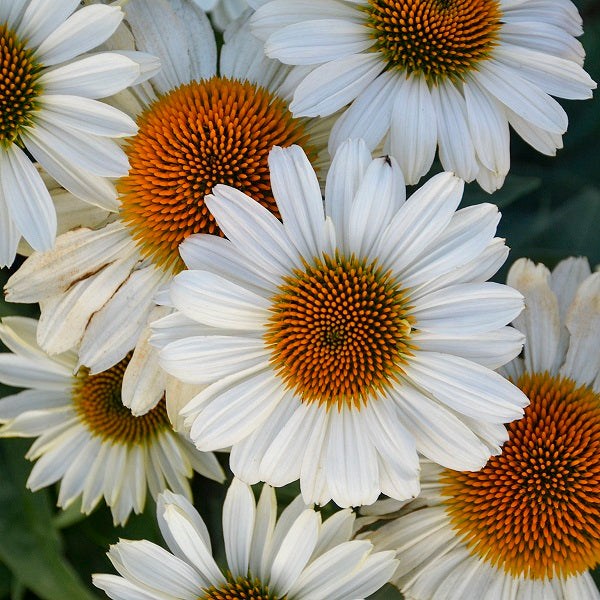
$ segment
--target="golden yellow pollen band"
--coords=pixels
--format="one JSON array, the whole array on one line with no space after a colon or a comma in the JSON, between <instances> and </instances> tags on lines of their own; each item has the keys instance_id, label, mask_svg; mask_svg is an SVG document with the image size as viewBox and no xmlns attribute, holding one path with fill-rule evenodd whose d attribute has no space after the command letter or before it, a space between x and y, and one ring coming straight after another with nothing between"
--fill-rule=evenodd
<instances>
[{"instance_id":1,"label":"golden yellow pollen band","mask_svg":"<svg viewBox=\"0 0 600 600\"><path fill-rule=\"evenodd\" d=\"M197 600L286 600L287 596L278 596L270 592L267 586L263 586L258 579L250 577L239 577L234 579L229 575L227 583L219 587L211 587L206 589L204 594Z\"/></svg>"},{"instance_id":2,"label":"golden yellow pollen band","mask_svg":"<svg viewBox=\"0 0 600 600\"><path fill-rule=\"evenodd\" d=\"M526 374L519 379L518 385L531 400L523 418L508 424L509 439L504 445L502 454L491 458L483 469L477 472L458 472L446 470L441 479L447 510L454 526L473 553L487 560L510 575L539 579L550 578L555 575L562 578L582 573L600 562L600 396L586 386L578 386L570 379L544 374Z\"/></svg>"},{"instance_id":3,"label":"golden yellow pollen band","mask_svg":"<svg viewBox=\"0 0 600 600\"><path fill-rule=\"evenodd\" d=\"M33 51L28 48L24 42L18 40L14 31L5 24L0 26L0 144L9 144L15 141L24 127L32 124L32 117L37 109L36 98L41 94L41 88L37 83L42 67L33 59Z\"/></svg>"},{"instance_id":4,"label":"golden yellow pollen band","mask_svg":"<svg viewBox=\"0 0 600 600\"><path fill-rule=\"evenodd\" d=\"M293 118L284 101L265 89L251 83L218 77L183 85L156 100L138 119L139 130L136 136L130 139L126 147L131 167L128 175L120 180L117 188L121 194L122 216L146 256L165 268L174 265L181 267L177 246L188 236L195 233L221 234L218 226L204 203L204 197L218 184L230 185L249 195L279 217L278 210L271 191L268 161L268 154L274 145L285 147L295 144L305 145L308 139L302 121Z\"/></svg>"},{"instance_id":5,"label":"golden yellow pollen band","mask_svg":"<svg viewBox=\"0 0 600 600\"><path fill-rule=\"evenodd\" d=\"M388 384L395 381L410 350L411 317L407 313L410 307L405 292L394 280L390 272L384 273L376 262L368 263L355 257L345 257L337 254L333 257L316 258L302 270L295 270L293 274L284 278L278 294L272 300L272 314L264 341L271 351L271 361L278 375L308 403L315 402L340 408L345 403L350 407L360 408L372 394L385 393Z\"/></svg>"},{"instance_id":6,"label":"golden yellow pollen band","mask_svg":"<svg viewBox=\"0 0 600 600\"><path fill-rule=\"evenodd\" d=\"M424 76L428 81L435 83L443 78L460 79L469 71L476 68L477 63L488 58L491 49L496 45L501 24L500 3L496 0L369 0L369 4L364 9L368 15L366 23L375 39L374 49L382 53L390 68L397 68Z\"/></svg>"},{"instance_id":7,"label":"golden yellow pollen band","mask_svg":"<svg viewBox=\"0 0 600 600\"><path fill-rule=\"evenodd\" d=\"M89 375L88 369L82 369L77 377L72 390L72 401L76 412L92 434L111 441L130 444L144 442L152 438L158 433L170 427L164 397L157 406L142 416L135 416L122 404L121 391L123 375L133 353L129 353L127 357L110 369L94 375Z\"/></svg>"}]
</instances>

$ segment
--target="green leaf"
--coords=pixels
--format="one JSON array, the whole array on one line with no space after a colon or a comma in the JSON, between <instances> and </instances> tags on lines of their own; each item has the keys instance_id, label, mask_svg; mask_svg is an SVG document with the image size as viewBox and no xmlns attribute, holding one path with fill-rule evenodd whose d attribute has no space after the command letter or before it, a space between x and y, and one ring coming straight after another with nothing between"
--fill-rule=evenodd
<instances>
[{"instance_id":1,"label":"green leaf","mask_svg":"<svg viewBox=\"0 0 600 600\"><path fill-rule=\"evenodd\" d=\"M13 573L15 578L44 600L98 600L96 596L89 591L62 554L62 540L52 524L52 510L48 493L44 490L33 494L24 487L31 466L23 457L30 442L12 439L0 441L0 559Z\"/></svg>"}]
</instances>

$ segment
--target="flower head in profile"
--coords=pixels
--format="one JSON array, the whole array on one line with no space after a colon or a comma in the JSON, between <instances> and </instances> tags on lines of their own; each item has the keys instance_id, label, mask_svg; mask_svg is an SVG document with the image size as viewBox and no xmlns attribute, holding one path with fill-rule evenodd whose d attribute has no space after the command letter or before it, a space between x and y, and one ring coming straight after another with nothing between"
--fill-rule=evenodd
<instances>
[{"instance_id":1,"label":"flower head in profile","mask_svg":"<svg viewBox=\"0 0 600 600\"><path fill-rule=\"evenodd\" d=\"M96 100L116 93L152 74L147 69L152 58L137 53L101 52L79 57L101 44L114 33L125 14L117 5L95 5L76 9L79 1L57 1L51 10L46 0L15 0L0 3L0 194L0 267L12 264L22 235L35 250L49 250L54 242L57 227L55 207L38 171L31 160L31 156L64 187L83 200L97 205L114 206L116 191L106 178L126 175L128 168L127 156L113 139L132 135L138 130L133 120L117 109Z\"/></svg>"},{"instance_id":2,"label":"flower head in profile","mask_svg":"<svg viewBox=\"0 0 600 600\"><path fill-rule=\"evenodd\" d=\"M430 169L437 149L443 167L468 181L476 179L489 193L502 186L510 165L509 124L527 142L542 153L553 155L562 145L561 135L567 130L567 114L551 96L570 99L588 99L596 85L582 69L584 50L575 37L582 33L581 18L570 0L273 0L260 7L253 18L254 32L265 41L266 54L297 67L301 81L295 92L291 108L295 115L326 116L349 105L332 130L329 149L334 152L347 137L363 137L372 150L387 136L388 151L397 159L409 184L415 183Z\"/></svg>"},{"instance_id":3,"label":"flower head in profile","mask_svg":"<svg viewBox=\"0 0 600 600\"><path fill-rule=\"evenodd\" d=\"M123 401L138 415L152 408L164 394L166 380L158 368L155 351L147 345L147 321L166 314L162 307L155 307L156 292L184 267L177 248L186 237L197 232L223 235L203 200L218 182L239 188L273 212L277 210L270 188L268 154L273 145L302 144L315 162L321 149L325 155L329 126L322 120L294 118L289 110L288 67L263 55L262 44L249 33L246 15L230 25L224 35L217 75L217 52L214 34L206 15L189 0L130 0L127 5L127 24L131 43L138 49L159 55L163 69L148 82L121 94L114 102L136 117L138 132L123 146L131 168L117 183L121 211L114 221L94 231L83 227L58 237L54 250L31 256L7 283L7 300L15 302L41 302L41 316L37 339L44 349L54 354L78 346L80 362L94 373L111 368L135 347L126 377L134 382L124 388Z\"/></svg>"},{"instance_id":4,"label":"flower head in profile","mask_svg":"<svg viewBox=\"0 0 600 600\"><path fill-rule=\"evenodd\" d=\"M504 325L522 311L522 295L506 286L485 282L505 260L507 250L502 240L493 238L499 218L496 206L482 205L457 211L464 183L448 172L435 177L407 200L401 170L392 158L373 159L362 141L347 141L336 154L326 180L325 210L317 178L304 152L296 146L271 150L271 181L281 220L237 189L219 185L205 201L227 239L203 235L189 237L179 249L189 269L175 277L169 296L178 311L154 325L155 344L163 346L159 360L167 372L189 384L211 384L182 409L198 449L232 447L231 464L234 473L249 482L264 481L279 487L299 478L305 501L324 503L331 498L342 507L375 502L381 491L395 498L413 497L419 491L417 450L446 466L479 469L505 438L504 422L520 417L527 398L493 370L520 353L522 334Z\"/></svg>"},{"instance_id":5,"label":"flower head in profile","mask_svg":"<svg viewBox=\"0 0 600 600\"><path fill-rule=\"evenodd\" d=\"M81 512L90 513L103 497L111 509L115 524L124 524L132 510L137 513L143 511L148 487L153 498L167 488L190 497L189 479L194 471L216 480L223 481L223 472L213 454L197 452L191 443L173 431L168 418L164 398L146 415L135 417L120 401L123 377L129 356L110 369L94 375L84 368L75 373L77 358L74 352L49 357L35 342L37 321L20 317L4 318L0 326L0 339L13 353L0 353L0 382L11 386L28 388L23 391L0 400L0 437L37 437L26 457L36 461L26 486L34 491L60 481L58 505L65 508L81 497Z\"/></svg>"},{"instance_id":6,"label":"flower head in profile","mask_svg":"<svg viewBox=\"0 0 600 600\"><path fill-rule=\"evenodd\" d=\"M526 308L513 324L528 335L524 355L505 366L504 371L531 399L523 418L508 425L509 436L501 455L492 457L483 469L474 473L441 469L429 464L423 469L423 492L418 506L369 535L379 549L396 550L401 561L393 580L408 598L433 599L435 590L446 588L448 600L475 597L485 600L508 597L520 600L533 598L578 599L599 599L600 595L588 570L600 563L600 351L600 273L591 274L587 260L571 258L559 263L553 272L524 258L514 263L507 280L525 295Z\"/></svg>"},{"instance_id":7,"label":"flower head in profile","mask_svg":"<svg viewBox=\"0 0 600 600\"><path fill-rule=\"evenodd\" d=\"M369 541L350 541L354 517L350 510L341 511L322 522L320 513L305 505L300 497L290 504L277 519L277 503L274 490L265 484L257 504L250 487L235 478L228 491L223 508L223 533L228 569L221 570L213 558L208 531L201 517L185 498L169 492L160 495L157 507L157 516L161 532L171 552L147 541L121 541L111 547L108 556L120 575L94 574L94 584L105 591L112 600L131 600L135 598L159 598L213 600L331 600L363 599L376 591L386 583L397 565L392 552L373 553Z\"/></svg>"}]
</instances>

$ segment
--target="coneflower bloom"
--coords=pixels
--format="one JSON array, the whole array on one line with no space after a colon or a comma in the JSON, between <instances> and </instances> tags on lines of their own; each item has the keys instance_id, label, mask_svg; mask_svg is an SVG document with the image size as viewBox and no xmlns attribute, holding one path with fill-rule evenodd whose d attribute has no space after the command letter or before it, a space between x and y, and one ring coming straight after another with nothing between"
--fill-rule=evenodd
<instances>
[{"instance_id":1,"label":"coneflower bloom","mask_svg":"<svg viewBox=\"0 0 600 600\"><path fill-rule=\"evenodd\" d=\"M396 550L401 563L393 579L408 599L431 600L443 589L447 600L469 597L485 600L529 600L535 598L562 600L600 599L600 594L588 570L600 563L600 292L600 273L591 274L587 260L572 258L562 262L551 273L543 266L521 258L510 270L507 281L525 295L526 308L514 325L528 335L524 355L506 366L504 371L531 400L523 418L508 425L509 438L499 456L494 456L479 472L460 472L429 465L423 470L423 491L418 507L367 535L379 549Z\"/></svg>"},{"instance_id":2,"label":"coneflower bloom","mask_svg":"<svg viewBox=\"0 0 600 600\"><path fill-rule=\"evenodd\" d=\"M240 191L219 185L205 201L228 240L206 235L190 236L180 248L189 268L174 278L169 297L178 311L155 325L155 343L163 346L159 360L167 372L189 384L209 384L182 411L198 449L231 448L232 472L251 483L261 480L278 487L299 478L305 501L323 503L332 499L342 507L373 503L381 492L401 500L419 493L417 450L444 465L478 470L506 437L503 423L520 417L527 401L523 393L488 367L497 368L519 353L523 335L504 325L522 311L522 295L507 286L485 282L505 260L507 249L494 235L499 218L496 206L486 204L457 211L464 183L448 172L434 177L407 200L399 167L392 158L372 159L363 142L349 141L337 152L327 177L324 209L316 173L300 147L273 148L270 159L272 188L282 220Z\"/></svg>"}]
</instances>

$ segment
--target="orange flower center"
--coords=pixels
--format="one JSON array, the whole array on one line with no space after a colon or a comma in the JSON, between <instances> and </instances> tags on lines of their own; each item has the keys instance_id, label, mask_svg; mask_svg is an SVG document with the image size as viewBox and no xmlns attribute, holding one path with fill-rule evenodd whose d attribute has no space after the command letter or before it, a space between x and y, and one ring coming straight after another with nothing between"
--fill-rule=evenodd
<instances>
[{"instance_id":1,"label":"orange flower center","mask_svg":"<svg viewBox=\"0 0 600 600\"><path fill-rule=\"evenodd\" d=\"M227 583L218 587L213 586L204 590L205 593L197 600L286 600L287 596L278 596L270 592L267 586L263 586L258 579L250 577L239 577L235 579L229 575Z\"/></svg>"},{"instance_id":2,"label":"orange flower center","mask_svg":"<svg viewBox=\"0 0 600 600\"><path fill-rule=\"evenodd\" d=\"M26 47L25 43L18 40L14 31L5 24L0 26L0 144L6 145L14 142L24 127L32 125L32 115L38 108L36 98L41 94L41 89L37 82L42 66L35 62L33 58L33 51Z\"/></svg>"},{"instance_id":3,"label":"orange flower center","mask_svg":"<svg viewBox=\"0 0 600 600\"><path fill-rule=\"evenodd\" d=\"M157 406L142 416L135 416L122 404L121 391L123 376L132 354L131 351L123 360L106 371L91 376L88 369L82 369L75 380L72 392L72 401L77 414L92 434L111 441L130 444L144 442L152 438L158 433L170 427L164 397Z\"/></svg>"},{"instance_id":4,"label":"orange flower center","mask_svg":"<svg viewBox=\"0 0 600 600\"><path fill-rule=\"evenodd\" d=\"M189 235L197 233L222 234L204 202L204 197L219 183L238 188L280 217L271 190L267 155L275 144L284 147L294 144L304 144L307 140L302 122L293 118L284 101L262 88L248 82L215 77L209 80L183 85L156 100L138 119L139 131L128 143L126 149L131 167L128 175L120 180L118 187L121 196L123 220L130 228L144 255L151 257L155 263L166 268L170 266L182 267L177 247Z\"/></svg>"},{"instance_id":5,"label":"orange flower center","mask_svg":"<svg viewBox=\"0 0 600 600\"><path fill-rule=\"evenodd\" d=\"M303 270L294 270L293 275L284 277L278 293L272 300L272 313L265 336L265 342L272 352L271 361L276 371L304 401L341 407L343 403L358 409L377 393L385 394L387 386L403 371L401 367L410 351L411 317L406 314L409 309L405 293L393 279L390 272L384 273L375 261L370 264L353 256L347 258L336 253L334 258L324 255L322 260L315 257L313 266L305 262Z\"/></svg>"},{"instance_id":6,"label":"orange flower center","mask_svg":"<svg viewBox=\"0 0 600 600\"><path fill-rule=\"evenodd\" d=\"M546 373L535 375L526 374L519 379L518 386L531 398L524 417L508 425L509 437L501 455L491 458L480 472L457 472L446 470L442 476L445 500L453 524L473 553L485 559L511 575L539 579L570 576L584 572L600 561L600 396L585 386L577 387L571 379L550 376Z\"/></svg>"},{"instance_id":7,"label":"orange flower center","mask_svg":"<svg viewBox=\"0 0 600 600\"><path fill-rule=\"evenodd\" d=\"M367 22L375 39L375 49L382 53L389 66L421 75L433 83L443 78L462 79L465 73L475 68L477 63L489 57L490 50L496 45L501 22L500 3L496 0L369 0L369 4L364 9L368 15Z\"/></svg>"}]
</instances>

